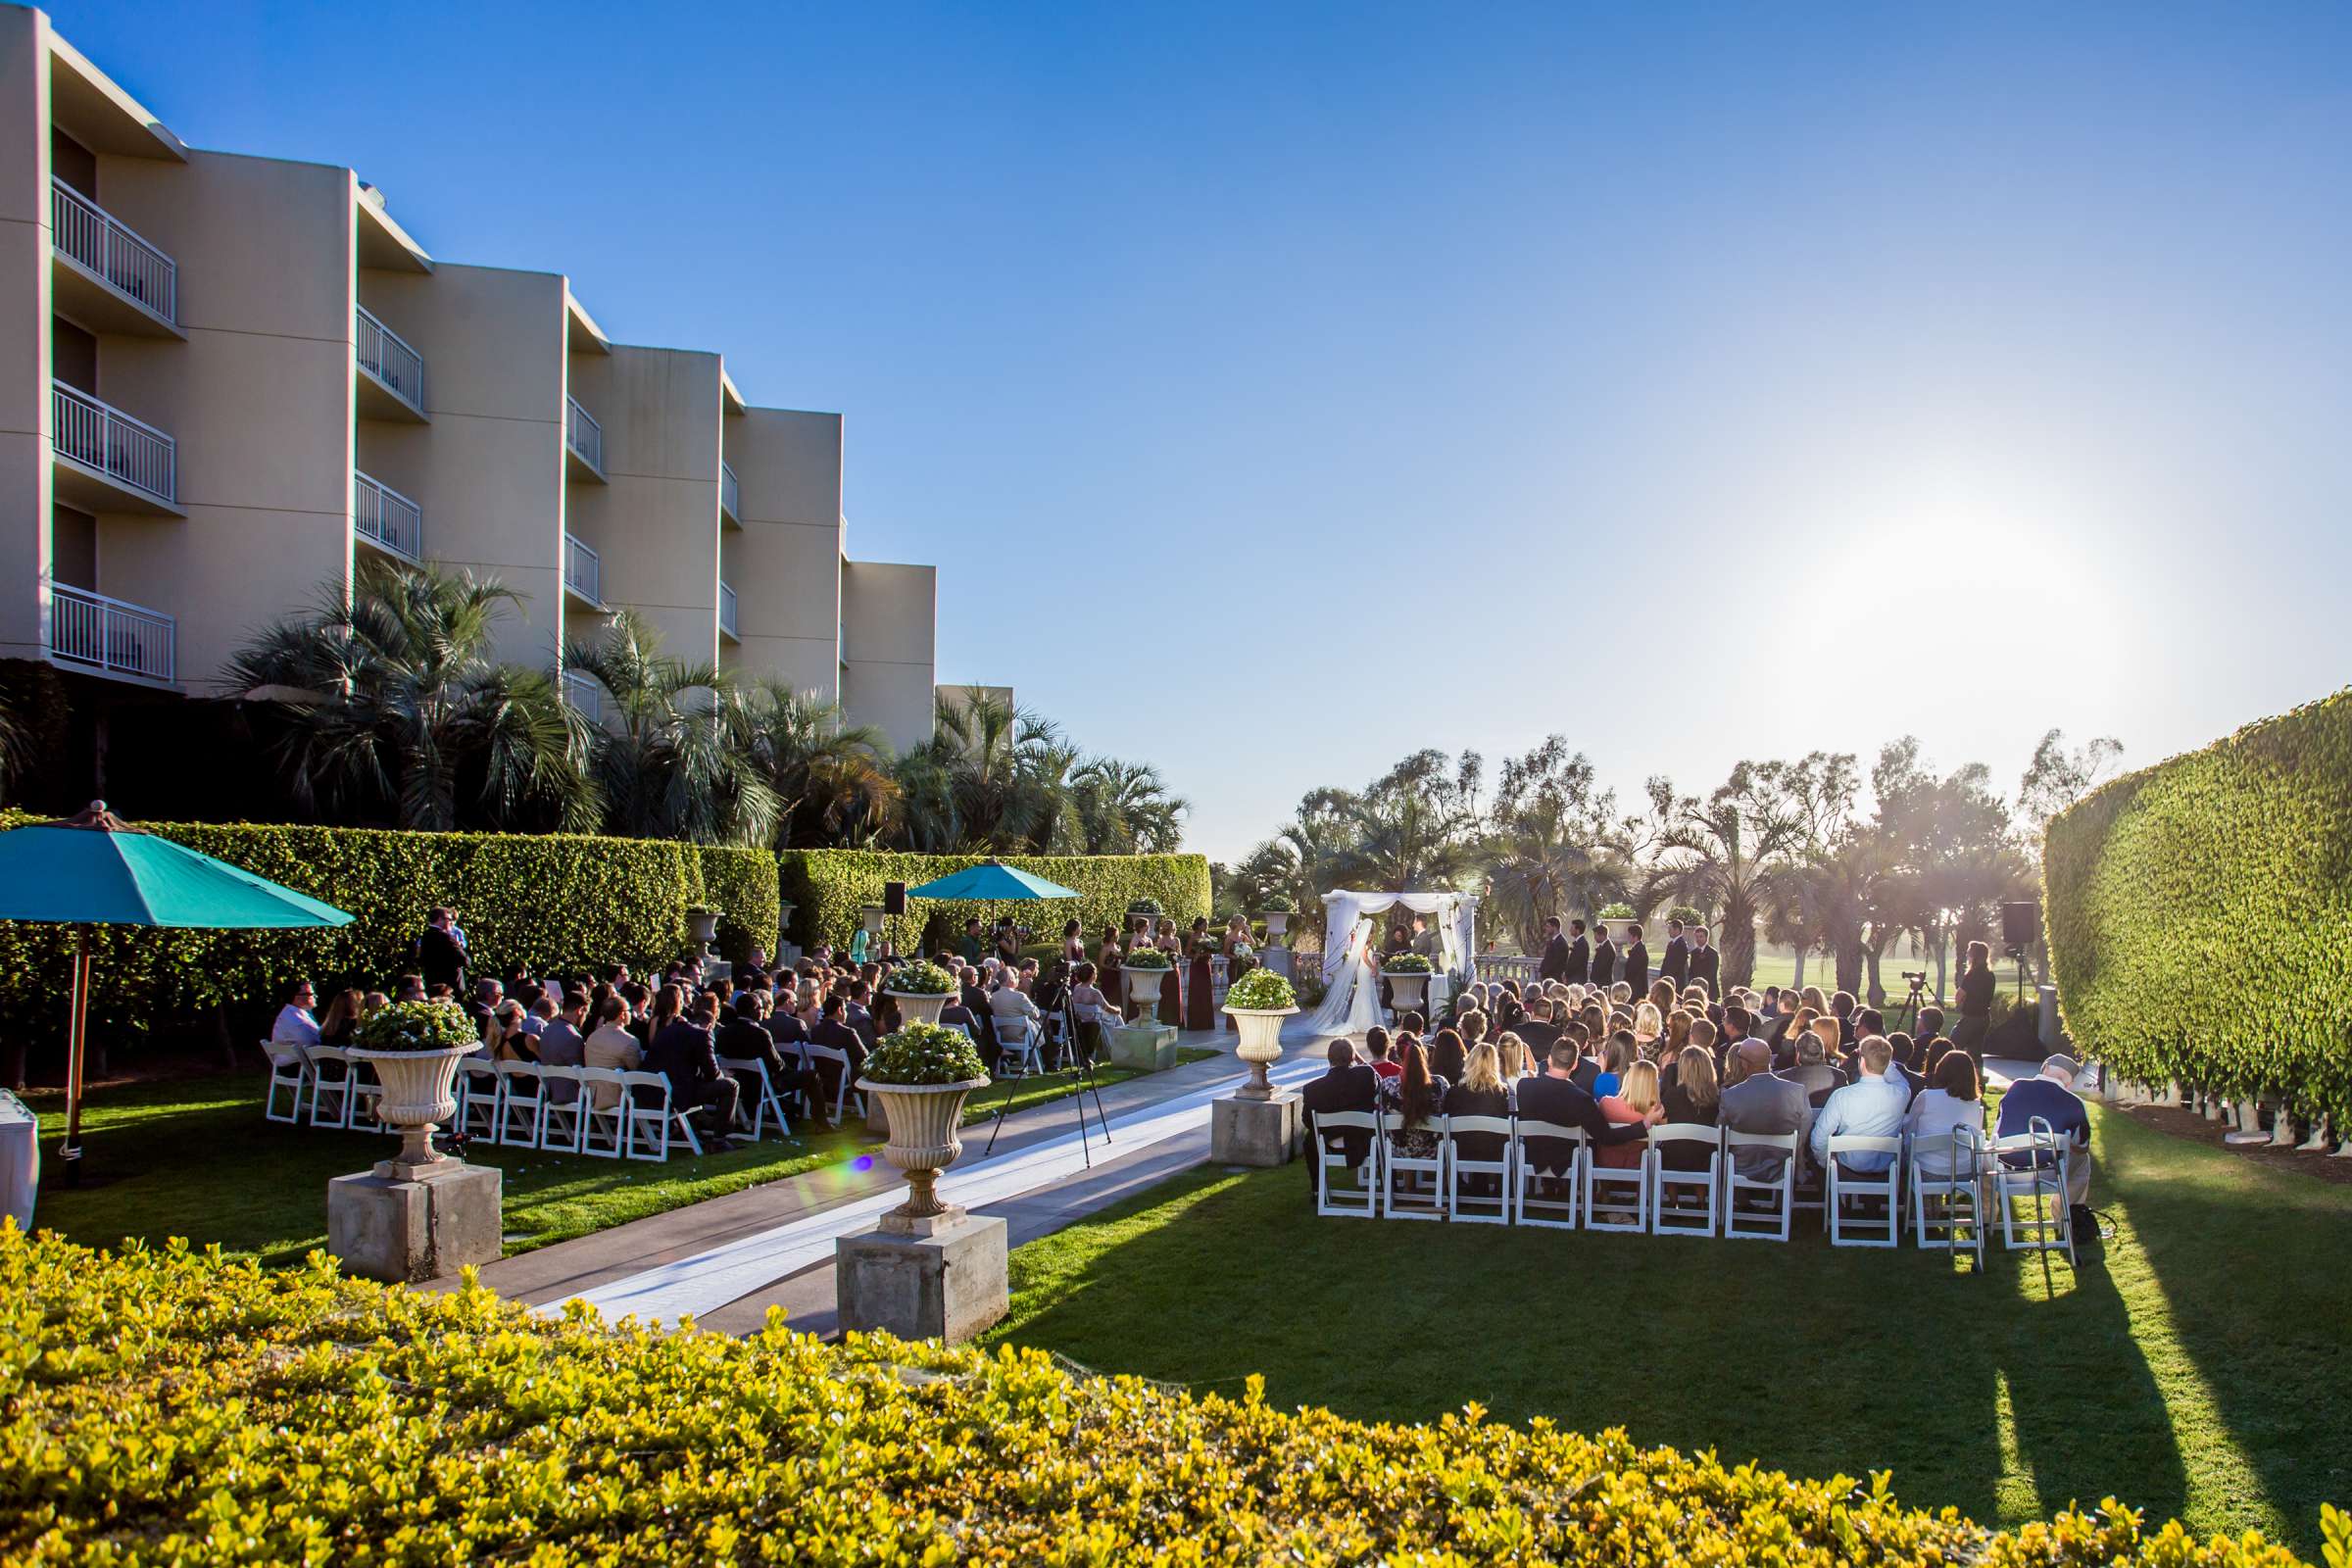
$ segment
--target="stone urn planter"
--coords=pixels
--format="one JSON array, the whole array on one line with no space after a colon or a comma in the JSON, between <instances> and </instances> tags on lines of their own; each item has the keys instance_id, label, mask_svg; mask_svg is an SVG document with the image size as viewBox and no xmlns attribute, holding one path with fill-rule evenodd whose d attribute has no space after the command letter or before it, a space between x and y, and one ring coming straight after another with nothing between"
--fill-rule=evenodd
<instances>
[{"instance_id":1,"label":"stone urn planter","mask_svg":"<svg viewBox=\"0 0 2352 1568\"><path fill-rule=\"evenodd\" d=\"M922 993L903 991L885 987L884 992L897 1002L904 1021L937 1024L946 1004L951 1000L952 993Z\"/></svg>"},{"instance_id":2,"label":"stone urn planter","mask_svg":"<svg viewBox=\"0 0 2352 1568\"><path fill-rule=\"evenodd\" d=\"M1121 973L1127 1001L1131 1011L1140 1005L1147 1020L1155 1016L1164 979L1172 970L1168 968L1145 968L1123 967Z\"/></svg>"},{"instance_id":3,"label":"stone urn planter","mask_svg":"<svg viewBox=\"0 0 2352 1568\"><path fill-rule=\"evenodd\" d=\"M719 913L714 910L688 910L687 917L690 938L706 948L715 939Z\"/></svg>"},{"instance_id":4,"label":"stone urn planter","mask_svg":"<svg viewBox=\"0 0 2352 1568\"><path fill-rule=\"evenodd\" d=\"M863 928L870 938L882 936L884 929L885 910L883 906L875 904L861 906L861 919Z\"/></svg>"},{"instance_id":5,"label":"stone urn planter","mask_svg":"<svg viewBox=\"0 0 2352 1568\"><path fill-rule=\"evenodd\" d=\"M453 1078L460 1059L472 1054L472 1046L430 1051L372 1050L355 1047L349 1053L351 1060L369 1064L383 1088L375 1106L380 1120L402 1131L402 1150L391 1161L378 1162L377 1174L392 1175L396 1166L405 1171L438 1163L449 1157L434 1152L430 1139L435 1126L448 1124L457 1114Z\"/></svg>"},{"instance_id":6,"label":"stone urn planter","mask_svg":"<svg viewBox=\"0 0 2352 1568\"><path fill-rule=\"evenodd\" d=\"M1383 978L1389 982L1394 1010L1400 1014L1406 1011L1425 1011L1427 986L1432 977L1428 972L1384 973Z\"/></svg>"},{"instance_id":7,"label":"stone urn planter","mask_svg":"<svg viewBox=\"0 0 2352 1568\"><path fill-rule=\"evenodd\" d=\"M1267 1074L1268 1066L1283 1055L1279 1035L1285 1019L1298 1013L1297 1006L1275 1009L1226 1008L1227 1015L1233 1020L1239 1036L1235 1055L1250 1065L1250 1082L1235 1092L1238 1098L1252 1100L1269 1100L1273 1092Z\"/></svg>"},{"instance_id":8,"label":"stone urn planter","mask_svg":"<svg viewBox=\"0 0 2352 1568\"><path fill-rule=\"evenodd\" d=\"M1274 947L1286 946L1283 940L1291 915L1291 911L1265 911L1261 916L1265 924L1268 945Z\"/></svg>"},{"instance_id":9,"label":"stone urn planter","mask_svg":"<svg viewBox=\"0 0 2352 1568\"><path fill-rule=\"evenodd\" d=\"M950 1212L935 1193L939 1173L954 1162L963 1148L958 1135L963 1105L969 1094L988 1085L986 1077L939 1085L884 1084L860 1077L856 1086L887 1116L889 1131L883 1152L886 1159L906 1173L909 1189L907 1200L880 1219L885 1231L909 1232Z\"/></svg>"}]
</instances>

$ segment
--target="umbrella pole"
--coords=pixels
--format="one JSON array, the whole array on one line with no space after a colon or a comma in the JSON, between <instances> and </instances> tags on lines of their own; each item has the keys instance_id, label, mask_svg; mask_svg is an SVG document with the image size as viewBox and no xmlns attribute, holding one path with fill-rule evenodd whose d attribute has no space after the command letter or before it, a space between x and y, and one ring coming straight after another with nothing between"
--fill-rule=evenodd
<instances>
[{"instance_id":1,"label":"umbrella pole","mask_svg":"<svg viewBox=\"0 0 2352 1568\"><path fill-rule=\"evenodd\" d=\"M81 1175L80 1117L83 1084L90 965L87 926L77 926L73 971L68 1078L68 1120L65 1140L60 1152L68 1187L78 1187Z\"/></svg>"}]
</instances>

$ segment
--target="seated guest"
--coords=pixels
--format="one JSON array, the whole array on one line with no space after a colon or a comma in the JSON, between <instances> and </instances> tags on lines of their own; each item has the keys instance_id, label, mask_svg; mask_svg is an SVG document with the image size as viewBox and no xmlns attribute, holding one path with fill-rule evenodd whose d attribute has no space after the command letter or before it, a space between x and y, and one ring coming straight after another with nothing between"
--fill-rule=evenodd
<instances>
[{"instance_id":1,"label":"seated guest","mask_svg":"<svg viewBox=\"0 0 2352 1568\"><path fill-rule=\"evenodd\" d=\"M988 993L984 986L981 971L976 965L965 965L960 970L958 978L962 1004L978 1024L974 1037L985 1060L993 1060L996 1054Z\"/></svg>"},{"instance_id":2,"label":"seated guest","mask_svg":"<svg viewBox=\"0 0 2352 1568\"><path fill-rule=\"evenodd\" d=\"M1302 1108L1307 1113L1368 1112L1375 1109L1379 1079L1370 1066L1355 1061L1353 1049L1345 1038L1332 1039L1327 1049L1327 1073L1301 1086L1299 1093ZM1368 1130L1347 1130L1326 1140L1327 1147L1341 1153L1351 1166L1360 1166L1369 1155L1371 1135ZM1316 1191L1322 1161L1307 1160L1311 1191Z\"/></svg>"},{"instance_id":3,"label":"seated guest","mask_svg":"<svg viewBox=\"0 0 2352 1568\"><path fill-rule=\"evenodd\" d=\"M743 1004L718 1023L714 1042L715 1055L729 1061L755 1061L762 1064L779 1099L804 1086L804 1068L797 1053L788 1059L780 1051L767 1025L770 1002L764 989L745 992ZM750 1074L736 1078L743 1095L755 1095L759 1092Z\"/></svg>"},{"instance_id":4,"label":"seated guest","mask_svg":"<svg viewBox=\"0 0 2352 1568\"><path fill-rule=\"evenodd\" d=\"M1481 1048L1468 1045L1460 1033L1450 1027L1440 1030L1429 1046L1430 1070L1437 1076L1458 1083L1464 1076L1468 1057ZM1409 1035L1413 1030L1402 1031Z\"/></svg>"},{"instance_id":5,"label":"seated guest","mask_svg":"<svg viewBox=\"0 0 2352 1568\"><path fill-rule=\"evenodd\" d=\"M285 1001L273 1023L270 1039L272 1047L305 1048L320 1044L320 1028L313 1010L316 1005L316 992L311 982L305 979L294 982L285 992ZM271 1054L285 1060L300 1054L296 1050L288 1049L281 1053L273 1051Z\"/></svg>"},{"instance_id":6,"label":"seated guest","mask_svg":"<svg viewBox=\"0 0 2352 1568\"><path fill-rule=\"evenodd\" d=\"M2037 1077L2012 1083L2000 1102L1997 1133L2003 1138L2026 1134L2034 1118L2043 1121L2069 1147L2066 1161L2066 1198L2076 1226L2095 1225L2095 1218L2087 1207L2087 1192L2091 1173L2090 1127L2083 1104L2071 1089L2080 1069L2073 1057L2058 1053L2046 1058ZM2011 1165L2025 1165L2028 1155L2011 1154L2002 1156ZM1956 1050L1952 1056L1966 1059L1967 1052Z\"/></svg>"},{"instance_id":7,"label":"seated guest","mask_svg":"<svg viewBox=\"0 0 2352 1568\"><path fill-rule=\"evenodd\" d=\"M1490 1023L1490 1014L1483 1009L1475 1007L1456 1016L1453 1026L1459 1037L1465 1054L1486 1038Z\"/></svg>"},{"instance_id":8,"label":"seated guest","mask_svg":"<svg viewBox=\"0 0 2352 1568\"><path fill-rule=\"evenodd\" d=\"M1602 1117L1613 1126L1647 1126L1665 1119L1658 1089L1658 1072L1654 1062L1631 1061L1619 1075L1622 1087L1595 1100ZM1592 1160L1595 1166L1610 1169L1631 1169L1640 1165L1646 1145L1629 1142L1594 1148Z\"/></svg>"},{"instance_id":9,"label":"seated guest","mask_svg":"<svg viewBox=\"0 0 2352 1568\"><path fill-rule=\"evenodd\" d=\"M584 1025L587 1014L587 996L575 990L567 995L560 1011L545 1020L536 1047L542 1065L579 1066L586 1065ZM569 1104L577 1098L578 1086L565 1080L547 1084L542 1090L551 1103ZM541 1004L554 1008L554 999L542 997Z\"/></svg>"},{"instance_id":10,"label":"seated guest","mask_svg":"<svg viewBox=\"0 0 2352 1568\"><path fill-rule=\"evenodd\" d=\"M1558 1047L1566 1047L1572 1051L1575 1062L1572 1078L1578 1088L1589 1096L1597 1080L1600 1068L1598 1060L1594 1055L1586 1025L1580 1021L1572 1021L1566 1025Z\"/></svg>"},{"instance_id":11,"label":"seated guest","mask_svg":"<svg viewBox=\"0 0 2352 1568\"><path fill-rule=\"evenodd\" d=\"M504 989L497 979L485 978L476 982L473 999L466 1009L482 1038L486 1041L490 1038L493 1014L504 998Z\"/></svg>"},{"instance_id":12,"label":"seated guest","mask_svg":"<svg viewBox=\"0 0 2352 1568\"><path fill-rule=\"evenodd\" d=\"M1815 1162L1827 1169L1829 1139L1839 1136L1879 1138L1899 1137L1910 1098L1902 1086L1886 1077L1892 1054L1883 1035L1864 1038L1858 1055L1859 1079L1831 1093L1813 1123L1810 1142ZM1842 1168L1854 1174L1877 1176L1894 1161L1894 1154L1868 1151L1840 1157Z\"/></svg>"},{"instance_id":13,"label":"seated guest","mask_svg":"<svg viewBox=\"0 0 2352 1568\"><path fill-rule=\"evenodd\" d=\"M1943 1137L1962 1126L1981 1133L1984 1129L1984 1109L1975 1062L1966 1053L1947 1053L1938 1066L1930 1086L1912 1099L1905 1117L1905 1133L1916 1140ZM1923 1156L1923 1163L1937 1174L1948 1173L1952 1161Z\"/></svg>"},{"instance_id":14,"label":"seated guest","mask_svg":"<svg viewBox=\"0 0 2352 1568\"><path fill-rule=\"evenodd\" d=\"M405 1003L425 1001L427 997L426 985L421 976L413 973L400 975L396 980L393 992L393 1000Z\"/></svg>"},{"instance_id":15,"label":"seated guest","mask_svg":"<svg viewBox=\"0 0 2352 1568\"><path fill-rule=\"evenodd\" d=\"M1401 1063L1392 1058L1391 1037L1385 1027L1376 1025L1367 1030L1363 1049L1368 1065L1375 1074L1385 1080L1393 1080L1402 1072Z\"/></svg>"},{"instance_id":16,"label":"seated guest","mask_svg":"<svg viewBox=\"0 0 2352 1568\"><path fill-rule=\"evenodd\" d=\"M1660 1097L1669 1122L1715 1125L1718 1113L1719 1086L1714 1057L1709 1052L1690 1051L1679 1059L1671 1081L1661 1078ZM1702 1158L1697 1165L1678 1165L1677 1168L1704 1168Z\"/></svg>"},{"instance_id":17,"label":"seated guest","mask_svg":"<svg viewBox=\"0 0 2352 1568\"><path fill-rule=\"evenodd\" d=\"M1536 1060L1547 1057L1551 1044L1560 1037L1560 1029L1552 1022L1553 1004L1546 996L1537 995L1527 1004L1527 1016L1512 1029Z\"/></svg>"},{"instance_id":18,"label":"seated guest","mask_svg":"<svg viewBox=\"0 0 2352 1568\"><path fill-rule=\"evenodd\" d=\"M1804 1088L1798 1082L1770 1072L1771 1054L1760 1041L1748 1040L1730 1055L1718 1102L1717 1124L1734 1132L1780 1137L1797 1133L1800 1149L1807 1143L1812 1112ZM1733 1151L1733 1164L1738 1173L1750 1180L1778 1181L1788 1156L1778 1150L1741 1148Z\"/></svg>"},{"instance_id":19,"label":"seated guest","mask_svg":"<svg viewBox=\"0 0 2352 1568\"><path fill-rule=\"evenodd\" d=\"M1012 1031L1003 1026L1025 1023L1031 1032L1035 1030L1041 1017L1040 1010L1033 999L1019 988L1018 971L1006 967L999 971L996 985L989 995L989 1005L993 1025L1002 1038L1009 1038Z\"/></svg>"},{"instance_id":20,"label":"seated guest","mask_svg":"<svg viewBox=\"0 0 2352 1568\"><path fill-rule=\"evenodd\" d=\"M1841 990L1835 993L1831 999L1830 1015L1839 1029L1836 1054L1840 1054L1859 1040L1853 1015L1857 1000L1849 993Z\"/></svg>"},{"instance_id":21,"label":"seated guest","mask_svg":"<svg viewBox=\"0 0 2352 1568\"><path fill-rule=\"evenodd\" d=\"M369 1011L365 995L357 989L346 989L337 993L318 1023L318 1044L338 1048L347 1047L355 1043L357 1026Z\"/></svg>"},{"instance_id":22,"label":"seated guest","mask_svg":"<svg viewBox=\"0 0 2352 1568\"><path fill-rule=\"evenodd\" d=\"M1595 1146L1633 1144L1646 1137L1647 1121L1614 1125L1602 1114L1595 1101L1575 1082L1574 1075L1582 1060L1573 1042L1564 1038L1553 1047L1544 1075L1522 1079L1512 1088L1516 1113L1521 1120L1582 1129ZM1548 1178L1564 1174L1570 1166L1574 1146L1564 1140L1539 1136L1526 1141L1530 1166Z\"/></svg>"},{"instance_id":23,"label":"seated guest","mask_svg":"<svg viewBox=\"0 0 2352 1568\"><path fill-rule=\"evenodd\" d=\"M730 1135L740 1099L740 1085L718 1065L714 1037L718 1006L716 999L706 994L697 997L690 1009L662 1026L648 1054L647 1069L662 1073L669 1082L672 1107L697 1114L708 1130L710 1151L723 1152L735 1147Z\"/></svg>"},{"instance_id":24,"label":"seated guest","mask_svg":"<svg viewBox=\"0 0 2352 1568\"><path fill-rule=\"evenodd\" d=\"M1663 1015L1652 1004L1644 1000L1636 1006L1633 1017L1633 1031L1636 1054L1642 1058L1658 1060L1658 1044L1665 1031Z\"/></svg>"},{"instance_id":25,"label":"seated guest","mask_svg":"<svg viewBox=\"0 0 2352 1568\"><path fill-rule=\"evenodd\" d=\"M525 1012L520 1004L511 999L499 1003L493 1014L490 1036L485 1044L489 1057L495 1061L537 1062L537 1042L523 1027Z\"/></svg>"},{"instance_id":26,"label":"seated guest","mask_svg":"<svg viewBox=\"0 0 2352 1568\"><path fill-rule=\"evenodd\" d=\"M1118 1027L1121 1021L1116 1007L1097 985L1099 971L1093 962L1087 961L1074 966L1068 1000L1070 1013L1074 1023L1075 1043L1082 1063L1090 1062L1106 1051L1107 1030ZM1352 1051L1349 1047L1348 1055L1352 1062Z\"/></svg>"},{"instance_id":27,"label":"seated guest","mask_svg":"<svg viewBox=\"0 0 2352 1568\"><path fill-rule=\"evenodd\" d=\"M1810 1104L1817 1107L1826 1102L1829 1095L1848 1082L1846 1075L1830 1062L1838 1028L1837 1020L1825 1016L1814 1021L1814 1026L1796 1040L1794 1064L1785 1075L1804 1087Z\"/></svg>"},{"instance_id":28,"label":"seated guest","mask_svg":"<svg viewBox=\"0 0 2352 1568\"><path fill-rule=\"evenodd\" d=\"M1526 1044L1516 1032L1505 1032L1495 1044L1500 1076L1506 1085L1515 1084L1529 1074L1531 1061L1535 1059Z\"/></svg>"},{"instance_id":29,"label":"seated guest","mask_svg":"<svg viewBox=\"0 0 2352 1568\"><path fill-rule=\"evenodd\" d=\"M1634 1038L1630 1030L1619 1030L1609 1035L1601 1050L1600 1067L1592 1091L1595 1099L1604 1101L1619 1094L1626 1073L1635 1060Z\"/></svg>"},{"instance_id":30,"label":"seated guest","mask_svg":"<svg viewBox=\"0 0 2352 1568\"><path fill-rule=\"evenodd\" d=\"M1431 1121L1440 1114L1450 1084L1433 1076L1418 1042L1408 1041L1403 1044L1402 1060L1396 1076L1383 1078L1379 1090L1381 1110L1396 1114L1399 1124L1388 1132L1390 1147L1396 1155L1411 1159L1432 1158L1439 1150L1439 1136Z\"/></svg>"},{"instance_id":31,"label":"seated guest","mask_svg":"<svg viewBox=\"0 0 2352 1568\"><path fill-rule=\"evenodd\" d=\"M819 1019L808 1031L810 1044L841 1052L848 1057L847 1080L853 1083L861 1071L866 1054L864 1042L844 1020L847 1002L841 995L828 995L819 1004ZM840 1063L818 1058L812 1064L819 1075L822 1099L826 1104L835 1103L840 1097L844 1073ZM992 1046L983 1048L984 1057L994 1050Z\"/></svg>"},{"instance_id":32,"label":"seated guest","mask_svg":"<svg viewBox=\"0 0 2352 1568\"><path fill-rule=\"evenodd\" d=\"M642 1065L642 1048L636 1036L628 1028L628 1004L616 995L607 1002L597 1016L596 1026L589 1032L583 1050L585 1067L635 1070ZM619 1102L619 1085L608 1083L591 1084L593 1108L600 1110L610 1110Z\"/></svg>"},{"instance_id":33,"label":"seated guest","mask_svg":"<svg viewBox=\"0 0 2352 1568\"><path fill-rule=\"evenodd\" d=\"M1478 1116L1509 1119L1513 1112L1511 1086L1501 1075L1499 1054L1494 1045L1483 1042L1470 1052L1460 1080L1446 1093L1442 1108L1447 1116ZM1465 1132L1454 1135L1457 1156L1477 1162L1500 1162L1508 1140L1507 1133ZM1494 1178L1485 1177L1483 1182L1490 1195L1494 1189Z\"/></svg>"},{"instance_id":34,"label":"seated guest","mask_svg":"<svg viewBox=\"0 0 2352 1568\"><path fill-rule=\"evenodd\" d=\"M370 991L365 994L360 1015L362 1020L370 1017L390 1004L391 999L382 991Z\"/></svg>"}]
</instances>

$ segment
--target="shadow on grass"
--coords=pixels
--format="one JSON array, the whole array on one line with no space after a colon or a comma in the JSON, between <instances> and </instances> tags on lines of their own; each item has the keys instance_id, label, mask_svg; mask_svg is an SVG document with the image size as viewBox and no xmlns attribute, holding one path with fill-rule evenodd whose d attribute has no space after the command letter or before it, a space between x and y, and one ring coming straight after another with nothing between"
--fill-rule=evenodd
<instances>
[{"instance_id":1,"label":"shadow on grass","mask_svg":"<svg viewBox=\"0 0 2352 1568\"><path fill-rule=\"evenodd\" d=\"M1232 1394L1258 1371L1278 1404L1319 1403L1363 1420L1426 1420L1474 1400L1500 1417L1593 1431L1621 1425L1637 1442L1714 1450L1810 1476L1892 1469L1897 1494L1915 1505L1957 1507L1973 1518L2016 1522L2113 1492L2159 1515L2179 1513L2186 1496L2183 1462L2125 1300L2099 1261L2087 1259L2080 1277L2059 1260L2046 1297L2039 1266L1996 1251L1981 1277L1936 1252L1832 1250L1814 1233L1788 1245L1314 1217L1295 1169L1239 1176L1202 1171L1012 1254L1013 1314L994 1337L1056 1350L1084 1364Z\"/></svg>"}]
</instances>

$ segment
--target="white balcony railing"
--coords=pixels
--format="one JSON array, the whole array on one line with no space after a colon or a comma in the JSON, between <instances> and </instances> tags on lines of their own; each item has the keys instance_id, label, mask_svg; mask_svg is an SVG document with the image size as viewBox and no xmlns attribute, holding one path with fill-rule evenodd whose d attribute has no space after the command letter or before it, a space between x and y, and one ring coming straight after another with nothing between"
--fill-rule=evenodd
<instances>
[{"instance_id":1,"label":"white balcony railing","mask_svg":"<svg viewBox=\"0 0 2352 1568\"><path fill-rule=\"evenodd\" d=\"M363 307L356 307L357 362L408 405L422 413L424 398L424 362L420 353Z\"/></svg>"},{"instance_id":2,"label":"white balcony railing","mask_svg":"<svg viewBox=\"0 0 2352 1568\"><path fill-rule=\"evenodd\" d=\"M566 704L592 723L600 723L602 716L602 688L595 678L579 671L567 670L563 674L563 693Z\"/></svg>"},{"instance_id":3,"label":"white balcony railing","mask_svg":"<svg viewBox=\"0 0 2352 1568\"><path fill-rule=\"evenodd\" d=\"M172 437L63 382L53 382L54 447L59 455L168 503L176 503L176 448Z\"/></svg>"},{"instance_id":4,"label":"white balcony railing","mask_svg":"<svg viewBox=\"0 0 2352 1568\"><path fill-rule=\"evenodd\" d=\"M569 449L599 474L603 473L601 425L576 400L566 395L565 440Z\"/></svg>"},{"instance_id":5,"label":"white balcony railing","mask_svg":"<svg viewBox=\"0 0 2352 1568\"><path fill-rule=\"evenodd\" d=\"M594 604L601 605L601 562L596 551L567 531L564 536L564 565L565 587Z\"/></svg>"},{"instance_id":6,"label":"white balcony railing","mask_svg":"<svg viewBox=\"0 0 2352 1568\"><path fill-rule=\"evenodd\" d=\"M175 679L175 620L170 615L74 587L53 583L51 594L50 648L57 659L168 683Z\"/></svg>"},{"instance_id":7,"label":"white balcony railing","mask_svg":"<svg viewBox=\"0 0 2352 1568\"><path fill-rule=\"evenodd\" d=\"M53 242L57 250L165 319L175 323L176 270L174 261L62 180L52 179Z\"/></svg>"},{"instance_id":8,"label":"white balcony railing","mask_svg":"<svg viewBox=\"0 0 2352 1568\"><path fill-rule=\"evenodd\" d=\"M355 469L353 516L355 530L382 547L411 561L422 562L422 516L420 508L415 501L365 473Z\"/></svg>"},{"instance_id":9,"label":"white balcony railing","mask_svg":"<svg viewBox=\"0 0 2352 1568\"><path fill-rule=\"evenodd\" d=\"M718 622L721 629L730 637L738 636L737 617L737 597L735 591L721 580L718 590Z\"/></svg>"},{"instance_id":10,"label":"white balcony railing","mask_svg":"<svg viewBox=\"0 0 2352 1568\"><path fill-rule=\"evenodd\" d=\"M722 511L728 517L740 521L742 516L740 503L740 486L738 478L731 466L722 461L720 482L721 486L720 499Z\"/></svg>"}]
</instances>

